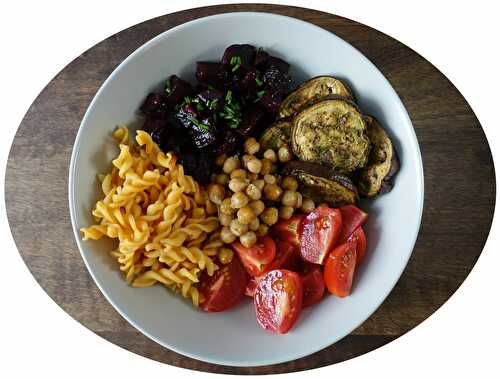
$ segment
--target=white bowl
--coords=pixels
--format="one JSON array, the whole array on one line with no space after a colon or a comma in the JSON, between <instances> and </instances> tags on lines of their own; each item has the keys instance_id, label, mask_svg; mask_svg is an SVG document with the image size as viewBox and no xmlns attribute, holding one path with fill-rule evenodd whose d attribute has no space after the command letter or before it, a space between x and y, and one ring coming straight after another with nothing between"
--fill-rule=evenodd
<instances>
[{"instance_id":1,"label":"white bowl","mask_svg":"<svg viewBox=\"0 0 500 379\"><path fill-rule=\"evenodd\" d=\"M213 363L238 366L251 366L273 364L300 358L324 348L344 337L361 324L379 307L399 278L411 254L419 230L423 204L423 169L418 143L409 117L399 97L386 79L366 57L339 37L314 25L292 18L267 13L229 13L195 20L166 31L137 49L107 79L97 93L83 119L73 149L69 175L69 201L72 223L79 250L91 275L106 298L125 319L149 338L170 349L190 357ZM99 195L96 183L96 174L108 171L117 148L110 134L119 123L133 124L137 117L136 110L150 90L172 73L193 79L196 60L218 60L227 46L234 43L248 43L263 47L271 53L285 58L290 64L295 84L319 74L332 74L346 80L354 90L361 110L378 118L391 134L401 160L401 169L397 175L393 191L363 205L370 215L366 228L368 247L366 259L356 274L352 295L344 299L328 296L318 305L306 309L293 329L286 335L275 335L261 329L256 322L252 303L248 299L232 310L220 313L206 313L193 308L190 303L159 286L136 290L126 284L116 262L107 254L113 244L108 240L82 242L79 229L92 223L91 210Z\"/></svg>"}]
</instances>

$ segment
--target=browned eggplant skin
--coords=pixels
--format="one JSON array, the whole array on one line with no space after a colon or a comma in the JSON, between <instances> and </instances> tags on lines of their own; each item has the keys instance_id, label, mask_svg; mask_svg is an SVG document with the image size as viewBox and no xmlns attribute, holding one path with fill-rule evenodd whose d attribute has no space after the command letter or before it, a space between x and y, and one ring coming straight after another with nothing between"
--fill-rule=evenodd
<instances>
[{"instance_id":1,"label":"browned eggplant skin","mask_svg":"<svg viewBox=\"0 0 500 379\"><path fill-rule=\"evenodd\" d=\"M366 123L356 104L348 99L336 95L333 95L311 102L294 116L291 140L291 145L295 155L301 160L327 164L332 166L338 171L344 173L352 172L366 164L370 149L370 143L366 131Z\"/></svg>"},{"instance_id":2,"label":"browned eggplant skin","mask_svg":"<svg viewBox=\"0 0 500 379\"><path fill-rule=\"evenodd\" d=\"M353 93L347 84L341 80L332 76L322 75L310 79L301 84L298 88L288 95L282 102L280 106L279 113L279 117L288 117L297 113L308 102L318 100L330 95L338 95L351 100L355 100Z\"/></svg>"},{"instance_id":3,"label":"browned eggplant skin","mask_svg":"<svg viewBox=\"0 0 500 379\"><path fill-rule=\"evenodd\" d=\"M357 188L347 176L335 171L332 167L312 162L292 161L286 164L281 171L283 175L295 176L300 184L300 190L303 195L312 199L317 203L325 202L334 207L350 204L356 204L359 199Z\"/></svg>"},{"instance_id":4,"label":"browned eggplant skin","mask_svg":"<svg viewBox=\"0 0 500 379\"><path fill-rule=\"evenodd\" d=\"M376 118L366 115L364 116L368 129L368 134L371 140L372 148L372 152L369 157L368 163L360 172L358 179L358 186L360 194L364 197L373 197L379 194L390 192L393 187L393 178L400 168L399 158L390 138Z\"/></svg>"}]
</instances>

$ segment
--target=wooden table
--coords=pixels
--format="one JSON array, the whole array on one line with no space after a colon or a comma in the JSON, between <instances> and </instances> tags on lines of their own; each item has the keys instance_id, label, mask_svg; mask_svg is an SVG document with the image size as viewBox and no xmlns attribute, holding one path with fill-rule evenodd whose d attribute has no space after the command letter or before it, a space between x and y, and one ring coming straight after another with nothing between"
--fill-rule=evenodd
<instances>
[{"instance_id":1,"label":"wooden table","mask_svg":"<svg viewBox=\"0 0 500 379\"><path fill-rule=\"evenodd\" d=\"M182 367L212 372L248 374L281 373L318 367L342 361L370 351L395 339L422 322L446 301L462 283L480 255L491 225L495 200L495 180L493 162L487 141L479 123L469 105L453 85L432 65L412 50L386 35L359 23L329 14L301 8L269 5L229 5L201 8L167 15L139 24L110 37L82 54L59 73L45 88L31 106L19 128L10 153L6 177L6 198L8 217L17 246L30 271L42 287L62 309L88 328L104 338L135 353L163 362ZM138 47L161 32L190 20L218 13L246 10L273 12L306 20L333 32L359 49L381 70L395 88L408 110L417 134L423 158L425 177L425 205L421 229L411 260L395 288L380 308L362 325L338 343L307 357L279 365L251 368L241 368L213 365L187 358L164 348L145 337L122 319L101 294L90 277L78 252L71 228L67 197L68 168L73 144L80 122L89 103L100 85L119 63Z\"/></svg>"}]
</instances>

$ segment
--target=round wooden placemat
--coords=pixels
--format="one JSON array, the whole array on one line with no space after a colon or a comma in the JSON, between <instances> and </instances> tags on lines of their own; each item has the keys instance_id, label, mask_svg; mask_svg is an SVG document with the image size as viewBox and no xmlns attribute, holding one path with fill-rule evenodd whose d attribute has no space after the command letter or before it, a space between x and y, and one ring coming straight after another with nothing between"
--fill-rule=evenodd
<instances>
[{"instance_id":1,"label":"round wooden placemat","mask_svg":"<svg viewBox=\"0 0 500 379\"><path fill-rule=\"evenodd\" d=\"M319 367L352 358L382 346L412 329L439 308L459 287L473 267L481 252L490 229L495 203L495 174L490 150L481 126L468 104L451 82L432 65L412 50L388 36L359 23L333 15L307 9L272 5L247 5L216 6L187 10L150 20L113 35L85 52L66 67L47 85L29 109L16 134L9 157L6 176L6 202L9 221L16 244L29 269L43 289L70 315L100 336L126 349L149 358L181 367L218 373L249 374L281 373ZM421 229L411 260L393 291L383 304L365 323L339 342L312 355L290 362L271 366L242 368L214 365L188 358L168 350L148 339L121 318L98 290L87 271L76 247L70 221L67 196L68 169L73 143L82 117L97 89L118 64L139 46L167 29L200 17L232 11L264 11L295 17L315 24L335 33L363 52L387 77L403 101L414 125L423 157L425 180L425 205Z\"/></svg>"}]
</instances>

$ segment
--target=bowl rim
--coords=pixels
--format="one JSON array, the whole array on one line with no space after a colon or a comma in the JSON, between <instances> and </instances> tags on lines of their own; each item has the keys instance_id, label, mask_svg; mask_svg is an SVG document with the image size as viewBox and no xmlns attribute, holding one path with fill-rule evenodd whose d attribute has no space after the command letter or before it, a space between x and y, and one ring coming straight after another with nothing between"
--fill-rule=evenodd
<instances>
[{"instance_id":1,"label":"bowl rim","mask_svg":"<svg viewBox=\"0 0 500 379\"><path fill-rule=\"evenodd\" d=\"M68 197L71 222L74 235L80 254L90 275L104 297L125 320L144 335L160 345L187 357L214 364L242 367L262 366L282 363L307 356L323 349L341 340L362 324L379 308L389 295L400 278L413 252L421 226L424 201L424 175L422 158L418 141L413 124L402 101L389 81L369 59L355 47L332 32L314 24L297 18L269 12L261 12L237 11L211 15L191 20L164 31L141 45L124 59L102 83L89 105L81 122L73 145L69 168ZM85 249L80 236L80 232L77 226L75 202L75 188L76 164L78 160L80 143L85 125L99 97L108 83L128 62L171 34L177 33L196 24L216 19L223 20L234 16L245 17L265 17L283 20L314 31L325 34L350 48L357 57L373 68L375 73L388 83L391 92L397 100L399 111L410 127L410 135L414 143L414 159L418 167L417 189L418 195L418 225L413 234L409 250L404 263L399 269L398 275L395 275L388 291L381 296L379 301L360 323L350 330L347 330L341 338L330 340L326 336L322 343L318 343L306 356L302 353L283 355L278 358L270 358L256 362L244 362L227 359L215 359L185 350L181 347L170 344L145 331L137 322L129 317L126 310L116 303L106 290L104 286L95 275L86 257Z\"/></svg>"}]
</instances>

